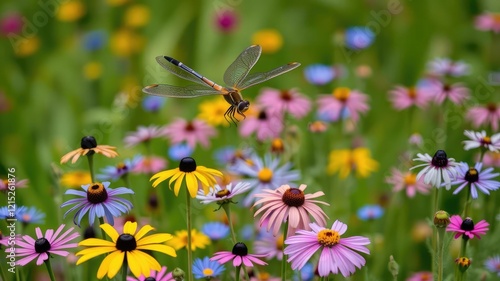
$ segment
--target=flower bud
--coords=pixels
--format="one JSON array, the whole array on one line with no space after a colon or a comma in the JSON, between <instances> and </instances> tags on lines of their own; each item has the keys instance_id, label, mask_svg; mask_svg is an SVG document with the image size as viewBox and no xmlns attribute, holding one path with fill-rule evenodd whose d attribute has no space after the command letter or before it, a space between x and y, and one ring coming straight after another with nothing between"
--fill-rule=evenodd
<instances>
[{"instance_id":1,"label":"flower bud","mask_svg":"<svg viewBox=\"0 0 500 281\"><path fill-rule=\"evenodd\" d=\"M471 264L471 260L469 258L465 257L462 257L455 259L455 263L456 263L459 269L462 273L466 271L469 267Z\"/></svg>"},{"instance_id":2,"label":"flower bud","mask_svg":"<svg viewBox=\"0 0 500 281\"><path fill-rule=\"evenodd\" d=\"M179 281L183 281L184 279L185 274L183 270L177 267L177 268L174 269L172 273L173 275L174 280Z\"/></svg>"},{"instance_id":3,"label":"flower bud","mask_svg":"<svg viewBox=\"0 0 500 281\"><path fill-rule=\"evenodd\" d=\"M388 269L391 274L395 280L397 278L399 271L399 266L398 264L394 259L392 255L390 256L390 260L388 264Z\"/></svg>"},{"instance_id":4,"label":"flower bud","mask_svg":"<svg viewBox=\"0 0 500 281\"><path fill-rule=\"evenodd\" d=\"M440 210L435 213L433 221L434 221L434 225L439 228L443 228L447 227L450 223L450 217L448 213L446 211Z\"/></svg>"}]
</instances>

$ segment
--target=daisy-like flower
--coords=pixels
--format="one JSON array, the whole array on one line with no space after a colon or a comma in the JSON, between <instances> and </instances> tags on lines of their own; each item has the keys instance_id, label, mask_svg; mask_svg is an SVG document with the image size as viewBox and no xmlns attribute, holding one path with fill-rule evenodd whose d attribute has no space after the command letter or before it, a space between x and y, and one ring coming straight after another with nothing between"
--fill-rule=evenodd
<instances>
[{"instance_id":1,"label":"daisy-like flower","mask_svg":"<svg viewBox=\"0 0 500 281\"><path fill-rule=\"evenodd\" d=\"M265 255L249 254L247 246L241 242L237 242L233 247L232 252L226 251L222 251L215 253L213 257L209 260L218 261L221 265L229 261L232 261L233 266L238 267L242 265L242 264L248 267L253 267L254 263L260 265L267 265L267 263L259 259L259 258L267 256Z\"/></svg>"},{"instance_id":2,"label":"daisy-like flower","mask_svg":"<svg viewBox=\"0 0 500 281\"><path fill-rule=\"evenodd\" d=\"M425 272L417 272L413 274L408 278L407 277L406 281L434 281L432 272L428 272L424 271Z\"/></svg>"},{"instance_id":3,"label":"daisy-like flower","mask_svg":"<svg viewBox=\"0 0 500 281\"><path fill-rule=\"evenodd\" d=\"M408 88L400 86L396 86L395 89L389 92L389 97L392 103L393 107L397 110L403 110L412 106L415 106L419 108L426 108L432 97L428 95L426 91L423 91L417 87L410 87Z\"/></svg>"},{"instance_id":4,"label":"daisy-like flower","mask_svg":"<svg viewBox=\"0 0 500 281\"><path fill-rule=\"evenodd\" d=\"M398 192L402 190L406 190L406 194L409 198L413 198L417 193L428 194L431 186L424 183L422 176L418 181L415 174L409 171L403 172L395 168L392 168L390 177L386 178L386 182L390 184L394 185L393 192Z\"/></svg>"},{"instance_id":5,"label":"daisy-like flower","mask_svg":"<svg viewBox=\"0 0 500 281\"><path fill-rule=\"evenodd\" d=\"M328 205L330 204L313 199L325 195L321 190L312 194L303 194L307 186L302 183L299 188L292 188L288 185L283 185L275 190L267 189L262 190L263 193L255 194L254 197L258 199L252 207L262 205L253 216L255 217L261 213L263 214L259 222L261 227L267 219L267 231L273 229L272 233L276 236L279 232L281 225L288 220L288 231L289 235L293 235L297 229L304 229L309 230L310 216L320 225L324 226L328 217L318 204Z\"/></svg>"},{"instance_id":6,"label":"daisy-like flower","mask_svg":"<svg viewBox=\"0 0 500 281\"><path fill-rule=\"evenodd\" d=\"M162 108L166 101L165 97L148 95L149 96L144 97L142 103L142 107L145 111L150 112L156 113L157 112Z\"/></svg>"},{"instance_id":7,"label":"daisy-like flower","mask_svg":"<svg viewBox=\"0 0 500 281\"><path fill-rule=\"evenodd\" d=\"M264 107L269 109L273 113L275 112L279 114L288 113L298 119L302 118L308 114L311 108L311 102L307 97L300 93L296 89L284 90L280 90L269 88L264 88L260 93L256 101Z\"/></svg>"},{"instance_id":8,"label":"daisy-like flower","mask_svg":"<svg viewBox=\"0 0 500 281\"><path fill-rule=\"evenodd\" d=\"M208 124L214 126L223 126L227 127L231 123L228 123L224 116L228 108L227 102L219 97L211 100L203 101L199 106L199 110L200 112L197 117L201 120L203 120Z\"/></svg>"},{"instance_id":9,"label":"daisy-like flower","mask_svg":"<svg viewBox=\"0 0 500 281\"><path fill-rule=\"evenodd\" d=\"M211 242L209 237L202 233L197 231L196 229L191 229L191 250L194 251L198 248L203 249ZM176 250L183 248L187 248L188 242L188 233L185 229L180 231L176 231L174 236L171 240L166 243L171 246Z\"/></svg>"},{"instance_id":10,"label":"daisy-like flower","mask_svg":"<svg viewBox=\"0 0 500 281\"><path fill-rule=\"evenodd\" d=\"M266 255L265 259L270 260L274 258L280 261L282 260L283 256L284 242L284 238L283 234L276 235L276 236L266 231L260 231L259 235L257 239L254 243L254 250L256 254L261 254Z\"/></svg>"},{"instance_id":11,"label":"daisy-like flower","mask_svg":"<svg viewBox=\"0 0 500 281\"><path fill-rule=\"evenodd\" d=\"M451 181L456 178L457 174L456 166L458 166L458 163L456 163L454 158L447 158L447 153L443 150L437 150L432 158L428 153L424 154L418 153L417 156L418 158L413 159L413 161L417 161L424 162L423 164L419 164L409 169L411 170L416 168L425 167L417 175L416 180L418 181L424 175L424 184L430 184L437 188L442 187L441 182L444 182L447 191L451 188Z\"/></svg>"},{"instance_id":12,"label":"daisy-like flower","mask_svg":"<svg viewBox=\"0 0 500 281\"><path fill-rule=\"evenodd\" d=\"M447 226L446 231L451 232L455 232L454 238L456 239L462 236L463 239L472 239L475 237L479 239L489 230L489 223L484 220L482 220L475 224L471 218L467 218L463 219L458 215L453 215L450 219L450 224Z\"/></svg>"},{"instance_id":13,"label":"daisy-like flower","mask_svg":"<svg viewBox=\"0 0 500 281\"><path fill-rule=\"evenodd\" d=\"M483 160L484 161L482 161L485 166L494 167L500 168L500 153L494 152L486 152L484 155ZM480 156L478 154L476 158L479 160Z\"/></svg>"},{"instance_id":14,"label":"daisy-like flower","mask_svg":"<svg viewBox=\"0 0 500 281\"><path fill-rule=\"evenodd\" d=\"M350 27L346 29L345 34L345 44L347 48L354 50L359 50L364 49L370 46L374 42L375 35L371 29L365 26L361 27L356 26L354 27Z\"/></svg>"},{"instance_id":15,"label":"daisy-like flower","mask_svg":"<svg viewBox=\"0 0 500 281\"><path fill-rule=\"evenodd\" d=\"M478 147L484 148L490 151L497 152L500 150L500 133L495 134L491 136L491 137L487 135L485 131L477 132L465 130L464 135L470 139L465 141L464 142L464 150L469 150L475 148L480 148Z\"/></svg>"},{"instance_id":16,"label":"daisy-like flower","mask_svg":"<svg viewBox=\"0 0 500 281\"><path fill-rule=\"evenodd\" d=\"M162 170L167 166L167 162L164 158L156 156L149 156L147 157L143 157L139 163L134 167L133 171L134 173L149 174L156 173Z\"/></svg>"},{"instance_id":17,"label":"daisy-like flower","mask_svg":"<svg viewBox=\"0 0 500 281\"><path fill-rule=\"evenodd\" d=\"M466 100L470 98L470 92L468 88L459 83L451 84L446 84L438 80L433 80L433 82L427 87L422 88L428 93L425 94L433 97L434 101L437 105L441 105L446 99L450 100L453 103L457 105L462 104Z\"/></svg>"},{"instance_id":18,"label":"daisy-like flower","mask_svg":"<svg viewBox=\"0 0 500 281\"><path fill-rule=\"evenodd\" d=\"M144 275L139 276L138 278L130 277L128 276L126 280L129 281L176 281L174 280L172 272L167 273L167 267L163 266L160 271L152 270L151 271L149 277L145 277Z\"/></svg>"},{"instance_id":19,"label":"daisy-like flower","mask_svg":"<svg viewBox=\"0 0 500 281\"><path fill-rule=\"evenodd\" d=\"M254 133L256 134L257 140L262 141L269 140L278 137L283 130L284 127L282 118L282 114L272 111L267 108L258 110L260 111L255 115L248 115L241 123L239 127L239 132L242 137L247 137Z\"/></svg>"},{"instance_id":20,"label":"daisy-like flower","mask_svg":"<svg viewBox=\"0 0 500 281\"><path fill-rule=\"evenodd\" d=\"M44 236L39 226L35 229L36 235L36 240L28 235L22 236L22 239L16 239L16 245L18 246L15 251L17 258L21 258L16 261L16 265L24 266L35 259L38 266L50 258L50 255L57 255L65 257L69 255L69 253L66 249L76 248L78 243L68 243L80 235L74 231L72 234L73 228L71 228L61 234L65 226L64 224L61 224L55 232L51 229L47 229ZM11 248L7 248L6 252L10 253Z\"/></svg>"},{"instance_id":21,"label":"daisy-like flower","mask_svg":"<svg viewBox=\"0 0 500 281\"><path fill-rule=\"evenodd\" d=\"M105 218L112 226L114 223L114 217L118 217L124 213L129 212L132 208L132 204L129 200L118 197L118 195L127 194L135 194L132 190L128 188L122 187L114 189L109 188L110 182L98 182L81 186L84 191L74 190L67 190L65 194L75 195L80 198L71 199L65 202L61 206L61 208L71 205L75 205L65 212L64 217L73 211L77 210L73 219L74 224L79 226L84 215L88 212L90 225L93 225L95 217L100 218Z\"/></svg>"},{"instance_id":22,"label":"daisy-like flower","mask_svg":"<svg viewBox=\"0 0 500 281\"><path fill-rule=\"evenodd\" d=\"M220 262L210 260L209 257L205 257L202 259L198 258L194 260L193 264L193 268L192 270L193 274L196 279L201 279L210 280L220 275L224 272L225 268L224 266L219 263Z\"/></svg>"},{"instance_id":23,"label":"daisy-like flower","mask_svg":"<svg viewBox=\"0 0 500 281\"><path fill-rule=\"evenodd\" d=\"M79 188L83 185L91 183L92 181L90 173L87 171L72 171L63 174L60 179L60 184L65 187L70 188Z\"/></svg>"},{"instance_id":24,"label":"daisy-like flower","mask_svg":"<svg viewBox=\"0 0 500 281\"><path fill-rule=\"evenodd\" d=\"M163 136L162 130L157 126L151 125L149 126L138 126L137 131L133 132L129 132L122 142L124 142L126 147L132 147L142 143L147 143L151 141L152 139L157 138Z\"/></svg>"},{"instance_id":25,"label":"daisy-like flower","mask_svg":"<svg viewBox=\"0 0 500 281\"><path fill-rule=\"evenodd\" d=\"M221 205L229 203L236 203L232 201L235 196L246 192L251 188L251 184L246 182L239 182L233 186L233 183L230 183L224 187L222 187L218 184L210 188L209 192L206 195L203 190L199 190L196 198L203 204L217 203L217 204Z\"/></svg>"},{"instance_id":26,"label":"daisy-like flower","mask_svg":"<svg viewBox=\"0 0 500 281\"><path fill-rule=\"evenodd\" d=\"M304 69L304 75L306 79L310 84L317 85L324 85L328 83L333 80L336 76L336 73L333 67L329 65L319 64L311 64L313 65L306 66Z\"/></svg>"},{"instance_id":27,"label":"daisy-like flower","mask_svg":"<svg viewBox=\"0 0 500 281\"><path fill-rule=\"evenodd\" d=\"M314 253L321 249L321 254L318 263L318 272L321 277L327 276L331 273L336 274L341 273L345 278L355 272L356 267L361 268L366 262L364 258L355 251L369 254L370 252L366 246L371 243L368 238L360 236L356 236L344 238L340 237L347 231L347 225L337 220L336 220L330 229L321 227L314 223L310 224L311 231L305 230L298 230L296 235L289 237L284 241L287 246L284 251L284 255L288 255L288 262L291 262L291 266L293 270L300 270L311 258Z\"/></svg>"},{"instance_id":28,"label":"daisy-like flower","mask_svg":"<svg viewBox=\"0 0 500 281\"><path fill-rule=\"evenodd\" d=\"M428 70L432 76L450 76L457 77L466 75L469 71L469 65L461 61L453 61L447 58L436 58L428 63Z\"/></svg>"},{"instance_id":29,"label":"daisy-like flower","mask_svg":"<svg viewBox=\"0 0 500 281\"><path fill-rule=\"evenodd\" d=\"M475 106L469 108L466 114L466 118L477 128L483 125L490 125L493 131L497 131L499 129L500 113L500 108L497 104L493 103L488 103L490 104Z\"/></svg>"},{"instance_id":30,"label":"daisy-like flower","mask_svg":"<svg viewBox=\"0 0 500 281\"><path fill-rule=\"evenodd\" d=\"M104 239L90 238L82 241L77 245L87 247L75 254L80 257L76 264L77 265L102 254L107 254L100 266L97 273L97 278L101 279L107 274L108 278L113 278L121 268L126 259L127 265L134 276L138 277L142 275L149 277L152 270L160 271L162 269L157 260L144 251L157 251L176 258L176 251L171 247L164 244L172 238L172 234L160 233L147 236L145 235L155 229L149 225L145 225L137 231L137 222L127 222L124 226L123 233L119 234L112 226L106 223L99 226L110 237L112 241L102 240Z\"/></svg>"},{"instance_id":31,"label":"daisy-like flower","mask_svg":"<svg viewBox=\"0 0 500 281\"><path fill-rule=\"evenodd\" d=\"M491 272L495 274L500 277L500 255L496 255L487 259L484 263L484 266Z\"/></svg>"},{"instance_id":32,"label":"daisy-like flower","mask_svg":"<svg viewBox=\"0 0 500 281\"><path fill-rule=\"evenodd\" d=\"M172 144L176 144L180 143L185 142L194 149L198 142L202 147L206 148L210 145L209 138L216 136L216 130L210 125L204 121L199 119L195 119L191 121L188 121L184 119L178 118L174 121L168 125L163 128L163 134L170 140Z\"/></svg>"},{"instance_id":33,"label":"daisy-like flower","mask_svg":"<svg viewBox=\"0 0 500 281\"><path fill-rule=\"evenodd\" d=\"M46 215L35 207L30 207L22 206L16 209L16 219L25 225L30 224L44 224Z\"/></svg>"},{"instance_id":34,"label":"daisy-like flower","mask_svg":"<svg viewBox=\"0 0 500 281\"><path fill-rule=\"evenodd\" d=\"M364 147L358 147L351 149L344 149L334 150L330 152L329 159L329 163L327 167L327 170L329 174L339 173L339 177L343 179L347 177L351 172L351 171L355 171L357 177L365 178L378 169L379 163L372 158L371 157L371 153L369 149Z\"/></svg>"},{"instance_id":35,"label":"daisy-like flower","mask_svg":"<svg viewBox=\"0 0 500 281\"><path fill-rule=\"evenodd\" d=\"M17 180L13 181L9 182L9 179L0 179L0 192L5 192L9 190L21 188L26 188L29 182L29 180L27 179Z\"/></svg>"},{"instance_id":36,"label":"daisy-like flower","mask_svg":"<svg viewBox=\"0 0 500 281\"><path fill-rule=\"evenodd\" d=\"M215 241L220 240L226 238L229 234L230 230L229 226L223 223L219 222L208 222L203 225L201 231L211 239L211 240Z\"/></svg>"},{"instance_id":37,"label":"daisy-like flower","mask_svg":"<svg viewBox=\"0 0 500 281\"><path fill-rule=\"evenodd\" d=\"M138 155L131 159L127 159L121 162L114 166L108 166L102 169L100 174L96 175L97 180L106 181L110 180L115 181L123 177L127 176L130 172L134 170L138 164L142 161L142 156Z\"/></svg>"},{"instance_id":38,"label":"daisy-like flower","mask_svg":"<svg viewBox=\"0 0 500 281\"><path fill-rule=\"evenodd\" d=\"M360 220L365 221L371 220L375 220L381 217L384 213L384 209L379 205L365 205L357 210L357 215Z\"/></svg>"},{"instance_id":39,"label":"daisy-like flower","mask_svg":"<svg viewBox=\"0 0 500 281\"><path fill-rule=\"evenodd\" d=\"M175 161L179 161L184 158L186 157L190 157L192 154L194 150L194 148L185 143L179 143L169 147L168 152L169 157L173 160Z\"/></svg>"},{"instance_id":40,"label":"daisy-like flower","mask_svg":"<svg viewBox=\"0 0 500 281\"><path fill-rule=\"evenodd\" d=\"M94 137L92 136L86 136L81 139L81 147L66 154L61 158L60 163L62 164L68 162L71 158L71 163L75 163L80 157L85 155L89 156L98 153L102 154L109 158L113 158L119 155L115 150L116 148L112 146L106 145L98 145Z\"/></svg>"},{"instance_id":41,"label":"daisy-like flower","mask_svg":"<svg viewBox=\"0 0 500 281\"><path fill-rule=\"evenodd\" d=\"M492 31L495 33L500 33L500 13L484 13L476 17L475 21L475 25L478 30L485 31Z\"/></svg>"},{"instance_id":42,"label":"daisy-like flower","mask_svg":"<svg viewBox=\"0 0 500 281\"><path fill-rule=\"evenodd\" d=\"M170 190L173 182L175 182L174 187L174 192L175 196L178 196L182 182L185 178L187 188L189 193L192 198L196 197L200 183L206 195L208 192L210 187L215 185L216 181L214 177L222 177L222 173L220 171L202 166L197 166L196 161L190 157L186 157L181 160L178 168L162 171L152 176L150 180L155 180L152 185L154 187L158 186L162 182L170 178L169 185Z\"/></svg>"},{"instance_id":43,"label":"daisy-like flower","mask_svg":"<svg viewBox=\"0 0 500 281\"><path fill-rule=\"evenodd\" d=\"M350 89L345 87L340 87L335 89L331 95L322 95L317 99L318 107L318 113L321 115L326 114L324 115L329 116L328 120L338 120L342 118L345 111L355 123L358 121L361 113L366 113L369 109L368 102L367 104L368 97L367 95L355 90Z\"/></svg>"},{"instance_id":44,"label":"daisy-like flower","mask_svg":"<svg viewBox=\"0 0 500 281\"><path fill-rule=\"evenodd\" d=\"M266 154L263 159L254 154L249 158L245 160L238 159L235 165L231 167L231 171L240 175L250 177L244 181L250 183L252 190L243 201L244 206L248 206L255 200L254 195L260 192L264 189L275 189L284 184L290 183L299 179L300 175L298 171L291 169L292 163L285 163L283 166L279 167L280 162L280 158L272 158L271 154Z\"/></svg>"},{"instance_id":45,"label":"daisy-like flower","mask_svg":"<svg viewBox=\"0 0 500 281\"><path fill-rule=\"evenodd\" d=\"M492 179L500 175L500 173L493 173L493 168L489 168L482 170L483 163L480 162L476 163L474 167L469 167L468 163L461 162L457 167L457 179L451 182L452 185L459 185L453 194L457 194L458 193L467 186L470 186L470 191L473 199L478 199L478 190L485 194L489 195L491 190L497 190L500 186L500 182Z\"/></svg>"}]
</instances>

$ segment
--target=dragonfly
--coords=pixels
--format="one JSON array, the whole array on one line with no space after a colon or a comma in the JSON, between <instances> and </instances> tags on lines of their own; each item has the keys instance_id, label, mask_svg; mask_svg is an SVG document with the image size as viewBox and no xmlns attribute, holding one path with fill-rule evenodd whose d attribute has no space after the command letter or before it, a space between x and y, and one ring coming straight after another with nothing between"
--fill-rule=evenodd
<instances>
[{"instance_id":1,"label":"dragonfly","mask_svg":"<svg viewBox=\"0 0 500 281\"><path fill-rule=\"evenodd\" d=\"M178 86L163 84L155 84L149 85L143 88L143 92L147 94L166 97L185 98L191 98L218 94L223 96L230 106L224 114L225 119L230 123L229 119L235 123L239 121L235 115L238 114L245 118L244 112L248 110L251 103L243 98L241 91L257 84L261 83L299 67L301 63L295 62L289 63L266 72L261 72L249 74L250 71L259 59L263 49L258 45L252 45L244 50L227 69L224 74L223 79L226 85L225 87L218 84L200 74L181 62L173 58L166 56L157 56L156 61L164 68L171 73L181 78L197 83L199 85Z\"/></svg>"}]
</instances>

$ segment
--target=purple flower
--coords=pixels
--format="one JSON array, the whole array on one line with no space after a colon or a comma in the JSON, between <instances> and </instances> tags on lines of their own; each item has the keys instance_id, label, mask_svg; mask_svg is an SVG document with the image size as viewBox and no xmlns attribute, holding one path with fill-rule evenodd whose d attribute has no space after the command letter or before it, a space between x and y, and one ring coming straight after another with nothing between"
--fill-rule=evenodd
<instances>
[{"instance_id":1,"label":"purple flower","mask_svg":"<svg viewBox=\"0 0 500 281\"><path fill-rule=\"evenodd\" d=\"M332 66L323 64L311 64L313 65L306 66L304 70L304 75L306 79L310 84L317 85L323 85L328 83L333 80L336 76L335 70Z\"/></svg>"},{"instance_id":2,"label":"purple flower","mask_svg":"<svg viewBox=\"0 0 500 281\"><path fill-rule=\"evenodd\" d=\"M493 131L497 131L499 129L500 113L500 105L493 103L487 103L489 104L474 106L468 109L466 116L467 119L472 122L475 128L485 125L490 125Z\"/></svg>"},{"instance_id":3,"label":"purple flower","mask_svg":"<svg viewBox=\"0 0 500 281\"><path fill-rule=\"evenodd\" d=\"M115 181L127 175L131 172L135 170L138 165L143 161L142 156L138 155L131 159L127 159L120 163L115 166L107 166L101 170L102 174L95 175L97 179L102 181L106 181L110 180Z\"/></svg>"},{"instance_id":4,"label":"purple flower","mask_svg":"<svg viewBox=\"0 0 500 281\"><path fill-rule=\"evenodd\" d=\"M464 135L470 138L464 142L464 150L469 150L473 148L477 148L481 147L497 153L500 149L500 133L495 134L491 136L491 137L487 135L485 131L477 132L465 130Z\"/></svg>"},{"instance_id":5,"label":"purple flower","mask_svg":"<svg viewBox=\"0 0 500 281\"><path fill-rule=\"evenodd\" d=\"M456 232L454 238L456 239L461 236L465 239L472 239L476 236L479 240L489 229L489 224L484 219L475 224L474 223L471 218L467 218L463 220L459 215L453 215L450 219L450 223L445 230L451 232Z\"/></svg>"},{"instance_id":6,"label":"purple flower","mask_svg":"<svg viewBox=\"0 0 500 281\"><path fill-rule=\"evenodd\" d=\"M164 97L148 95L149 96L144 97L142 104L143 109L148 112L157 112L162 108L165 103L166 99Z\"/></svg>"},{"instance_id":7,"label":"purple flower","mask_svg":"<svg viewBox=\"0 0 500 281\"><path fill-rule=\"evenodd\" d=\"M469 66L465 63L461 61L453 61L447 58L436 58L428 63L428 69L431 75L438 76L452 76L457 77L462 76L468 74L469 70Z\"/></svg>"},{"instance_id":8,"label":"purple flower","mask_svg":"<svg viewBox=\"0 0 500 281\"><path fill-rule=\"evenodd\" d=\"M379 205L366 205L358 209L357 214L358 218L364 221L373 220L375 220L381 217L384 213L384 209Z\"/></svg>"},{"instance_id":9,"label":"purple flower","mask_svg":"<svg viewBox=\"0 0 500 281\"><path fill-rule=\"evenodd\" d=\"M335 89L333 93L328 95L323 95L319 96L317 100L318 104L318 114L326 114L331 117L330 120L337 120L345 115L343 114L348 114L353 121L356 122L360 119L360 114L365 113L369 110L368 100L368 96L358 91L354 90L344 87L340 87Z\"/></svg>"},{"instance_id":10,"label":"purple flower","mask_svg":"<svg viewBox=\"0 0 500 281\"><path fill-rule=\"evenodd\" d=\"M143 126L139 126L135 132L129 132L125 138L124 137L124 142L126 147L132 147L137 145L137 144L150 142L150 140L158 137L163 136L163 134L160 128L152 125L147 127Z\"/></svg>"},{"instance_id":11,"label":"purple flower","mask_svg":"<svg viewBox=\"0 0 500 281\"><path fill-rule=\"evenodd\" d=\"M168 152L169 156L172 160L179 161L184 158L192 156L193 151L193 147L192 147L185 143L179 143L173 145L169 147Z\"/></svg>"},{"instance_id":12,"label":"purple flower","mask_svg":"<svg viewBox=\"0 0 500 281\"><path fill-rule=\"evenodd\" d=\"M226 251L222 251L215 253L213 257L210 260L218 261L221 265L229 261L232 261L233 266L238 267L242 265L242 264L248 267L253 267L253 263L260 265L267 265L267 263L259 259L260 257L264 257L267 255L261 255L249 254L247 246L241 242L237 242L233 247L232 252Z\"/></svg>"},{"instance_id":13,"label":"purple flower","mask_svg":"<svg viewBox=\"0 0 500 281\"><path fill-rule=\"evenodd\" d=\"M345 32L345 44L347 48L354 50L360 50L368 47L374 42L375 35L369 28L365 27L348 27Z\"/></svg>"},{"instance_id":14,"label":"purple flower","mask_svg":"<svg viewBox=\"0 0 500 281\"><path fill-rule=\"evenodd\" d=\"M483 193L489 195L489 190L497 190L500 186L500 182L491 179L496 177L500 175L500 173L492 173L493 169L491 167L481 171L482 169L483 163L479 162L475 164L474 168L469 168L469 164L462 162L457 167L457 177L455 181L451 182L452 185L460 185L453 193L454 195L458 193L467 186L470 186L470 191L473 199L478 199L478 194L477 190L479 190Z\"/></svg>"},{"instance_id":15,"label":"purple flower","mask_svg":"<svg viewBox=\"0 0 500 281\"><path fill-rule=\"evenodd\" d=\"M491 272L495 274L500 277L500 256L498 255L497 255L487 259L484 264L487 269Z\"/></svg>"}]
</instances>

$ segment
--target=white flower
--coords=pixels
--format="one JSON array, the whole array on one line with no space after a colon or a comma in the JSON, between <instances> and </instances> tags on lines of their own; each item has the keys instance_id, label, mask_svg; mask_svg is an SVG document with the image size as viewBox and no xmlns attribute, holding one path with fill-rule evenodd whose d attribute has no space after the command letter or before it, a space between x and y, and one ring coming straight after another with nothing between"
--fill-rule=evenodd
<instances>
[{"instance_id":1,"label":"white flower","mask_svg":"<svg viewBox=\"0 0 500 281\"><path fill-rule=\"evenodd\" d=\"M463 142L465 150L469 150L475 148L483 147L491 151L496 152L500 151L500 133L495 134L490 137L487 135L485 131L477 132L465 130L464 135L470 139Z\"/></svg>"},{"instance_id":2,"label":"white flower","mask_svg":"<svg viewBox=\"0 0 500 281\"><path fill-rule=\"evenodd\" d=\"M418 181L424 175L424 184L430 184L437 188L441 187L443 181L447 191L451 188L451 181L455 179L458 173L456 169L458 165L453 158L447 158L446 152L442 150L438 150L432 158L428 153L424 155L420 153L416 155L419 157L412 160L415 161L421 161L426 163L413 166L410 170L420 167L426 167L417 174L416 180Z\"/></svg>"},{"instance_id":3,"label":"white flower","mask_svg":"<svg viewBox=\"0 0 500 281\"><path fill-rule=\"evenodd\" d=\"M203 204L208 204L213 202L217 202L219 204L227 203L228 202L232 202L230 199L237 195L245 192L250 189L251 185L245 182L240 182L233 187L231 182L224 188L219 185L215 185L214 187L210 187L209 192L205 195L202 189L199 190L196 198Z\"/></svg>"}]
</instances>

